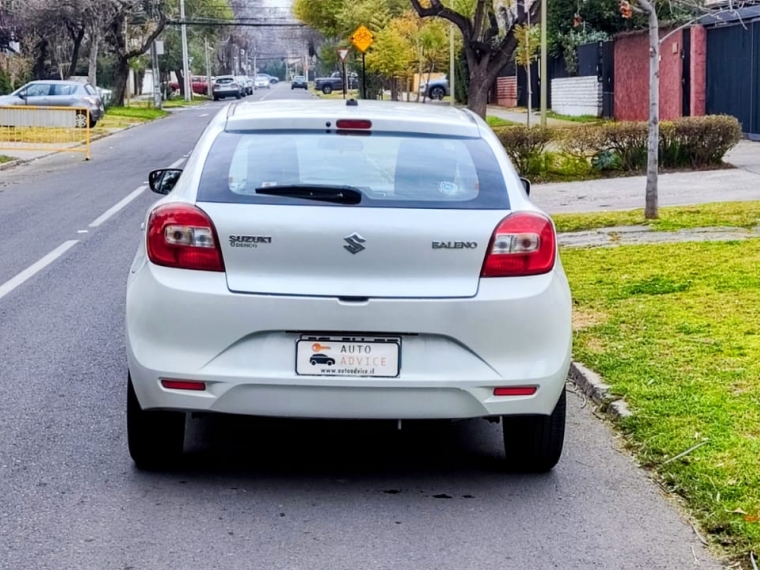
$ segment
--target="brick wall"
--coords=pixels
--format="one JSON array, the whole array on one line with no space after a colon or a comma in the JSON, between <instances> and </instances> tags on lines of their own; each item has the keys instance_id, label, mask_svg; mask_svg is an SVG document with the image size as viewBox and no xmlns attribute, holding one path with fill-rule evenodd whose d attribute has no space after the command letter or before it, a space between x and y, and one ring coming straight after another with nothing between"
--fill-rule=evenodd
<instances>
[{"instance_id":1,"label":"brick wall","mask_svg":"<svg viewBox=\"0 0 760 570\"><path fill-rule=\"evenodd\" d=\"M496 85L496 104L505 107L517 107L517 80L515 76L510 77L498 77Z\"/></svg>"},{"instance_id":2,"label":"brick wall","mask_svg":"<svg viewBox=\"0 0 760 570\"><path fill-rule=\"evenodd\" d=\"M563 115L578 116L587 115L600 116L602 109L602 85L595 76L588 76L552 79L551 84L551 93L552 111Z\"/></svg>"},{"instance_id":3,"label":"brick wall","mask_svg":"<svg viewBox=\"0 0 760 570\"><path fill-rule=\"evenodd\" d=\"M619 35L615 38L614 51L615 81L614 106L615 120L643 121L648 119L649 49L647 31ZM680 117L682 113L682 61L681 57L682 41L682 32L678 31L661 43L660 74L660 119L667 120ZM660 35L665 35L669 30L662 30Z\"/></svg>"},{"instance_id":4,"label":"brick wall","mask_svg":"<svg viewBox=\"0 0 760 570\"><path fill-rule=\"evenodd\" d=\"M691 52L690 57L691 93L690 107L692 116L701 116L706 114L706 64L707 42L707 34L704 26L693 26L691 29Z\"/></svg>"}]
</instances>

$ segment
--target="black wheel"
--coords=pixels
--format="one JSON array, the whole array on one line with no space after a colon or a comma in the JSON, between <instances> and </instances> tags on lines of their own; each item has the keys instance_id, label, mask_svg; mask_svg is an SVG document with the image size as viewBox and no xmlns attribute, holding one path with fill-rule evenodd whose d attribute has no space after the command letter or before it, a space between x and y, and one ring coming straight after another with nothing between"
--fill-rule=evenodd
<instances>
[{"instance_id":1,"label":"black wheel","mask_svg":"<svg viewBox=\"0 0 760 570\"><path fill-rule=\"evenodd\" d=\"M90 129L96 128L95 127L97 123L97 120L93 119L91 115L90 117L89 125Z\"/></svg>"},{"instance_id":2,"label":"black wheel","mask_svg":"<svg viewBox=\"0 0 760 570\"><path fill-rule=\"evenodd\" d=\"M437 86L430 89L429 95L431 99L438 100L442 100L445 96L445 90L441 87Z\"/></svg>"},{"instance_id":3,"label":"black wheel","mask_svg":"<svg viewBox=\"0 0 760 570\"><path fill-rule=\"evenodd\" d=\"M502 416L504 446L508 465L511 470L526 472L545 472L551 470L559 461L563 448L566 414L566 394L564 389L551 415L547 416Z\"/></svg>"},{"instance_id":4,"label":"black wheel","mask_svg":"<svg viewBox=\"0 0 760 570\"><path fill-rule=\"evenodd\" d=\"M213 99L214 101L218 101L219 99L219 97L218 96L214 96Z\"/></svg>"},{"instance_id":5,"label":"black wheel","mask_svg":"<svg viewBox=\"0 0 760 570\"><path fill-rule=\"evenodd\" d=\"M143 410L138 401L130 378L128 382L127 407L127 428L129 452L137 467L144 470L150 470L170 467L179 460L183 451L186 414L182 412Z\"/></svg>"},{"instance_id":6,"label":"black wheel","mask_svg":"<svg viewBox=\"0 0 760 570\"><path fill-rule=\"evenodd\" d=\"M240 100L241 99L241 95L239 93L236 95L236 99Z\"/></svg>"},{"instance_id":7,"label":"black wheel","mask_svg":"<svg viewBox=\"0 0 760 570\"><path fill-rule=\"evenodd\" d=\"M328 367L329 366L331 366L335 365L335 360L331 359L330 358L327 362Z\"/></svg>"},{"instance_id":8,"label":"black wheel","mask_svg":"<svg viewBox=\"0 0 760 570\"><path fill-rule=\"evenodd\" d=\"M333 89L331 85L327 85L323 86L322 90L325 95L328 95L332 93Z\"/></svg>"}]
</instances>

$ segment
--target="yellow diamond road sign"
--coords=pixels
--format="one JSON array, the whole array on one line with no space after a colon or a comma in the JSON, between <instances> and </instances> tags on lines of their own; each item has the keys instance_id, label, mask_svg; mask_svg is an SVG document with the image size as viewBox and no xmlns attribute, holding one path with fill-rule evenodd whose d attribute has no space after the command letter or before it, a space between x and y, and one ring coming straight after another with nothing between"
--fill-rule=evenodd
<instances>
[{"instance_id":1,"label":"yellow diamond road sign","mask_svg":"<svg viewBox=\"0 0 760 570\"><path fill-rule=\"evenodd\" d=\"M361 24L354 32L350 39L352 44L362 53L366 52L373 42L375 38L371 31Z\"/></svg>"}]
</instances>

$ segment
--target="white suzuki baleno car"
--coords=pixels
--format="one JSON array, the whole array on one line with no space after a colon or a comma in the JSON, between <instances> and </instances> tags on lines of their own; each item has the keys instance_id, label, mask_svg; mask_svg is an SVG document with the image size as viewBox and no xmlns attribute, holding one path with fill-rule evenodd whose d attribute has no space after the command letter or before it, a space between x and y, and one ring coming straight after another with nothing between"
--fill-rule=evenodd
<instances>
[{"instance_id":1,"label":"white suzuki baleno car","mask_svg":"<svg viewBox=\"0 0 760 570\"><path fill-rule=\"evenodd\" d=\"M127 411L129 450L139 468L167 466L183 452L186 412L239 414L288 418L415 419L501 418L507 462L514 469L536 471L550 470L561 457L566 407L564 386L571 356L571 297L561 264L552 221L528 200L529 185L518 176L495 135L480 118L469 112L446 107L366 101L308 101L236 104L220 112L202 136L183 171L163 170L150 173L151 189L166 196L150 209L127 285L126 328L129 374Z\"/></svg>"}]
</instances>

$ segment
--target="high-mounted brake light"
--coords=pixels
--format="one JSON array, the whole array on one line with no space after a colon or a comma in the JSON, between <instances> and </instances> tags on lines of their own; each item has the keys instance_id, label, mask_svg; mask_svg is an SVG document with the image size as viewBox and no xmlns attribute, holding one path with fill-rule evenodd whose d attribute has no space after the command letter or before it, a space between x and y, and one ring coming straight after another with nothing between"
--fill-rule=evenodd
<instances>
[{"instance_id":1,"label":"high-mounted brake light","mask_svg":"<svg viewBox=\"0 0 760 570\"><path fill-rule=\"evenodd\" d=\"M336 127L339 129L352 129L372 129L372 122L368 120L352 119L341 119L336 121Z\"/></svg>"},{"instance_id":2,"label":"high-mounted brake light","mask_svg":"<svg viewBox=\"0 0 760 570\"><path fill-rule=\"evenodd\" d=\"M507 216L494 231L481 273L481 277L506 277L535 275L547 273L554 267L556 255L556 237L552 222L546 217L540 214L531 212L519 212Z\"/></svg>"},{"instance_id":3,"label":"high-mounted brake light","mask_svg":"<svg viewBox=\"0 0 760 570\"><path fill-rule=\"evenodd\" d=\"M156 265L185 269L222 272L225 270L220 247L215 229L209 217L200 209L188 204L165 204L155 209L150 215L147 233L147 252L149 260Z\"/></svg>"}]
</instances>

